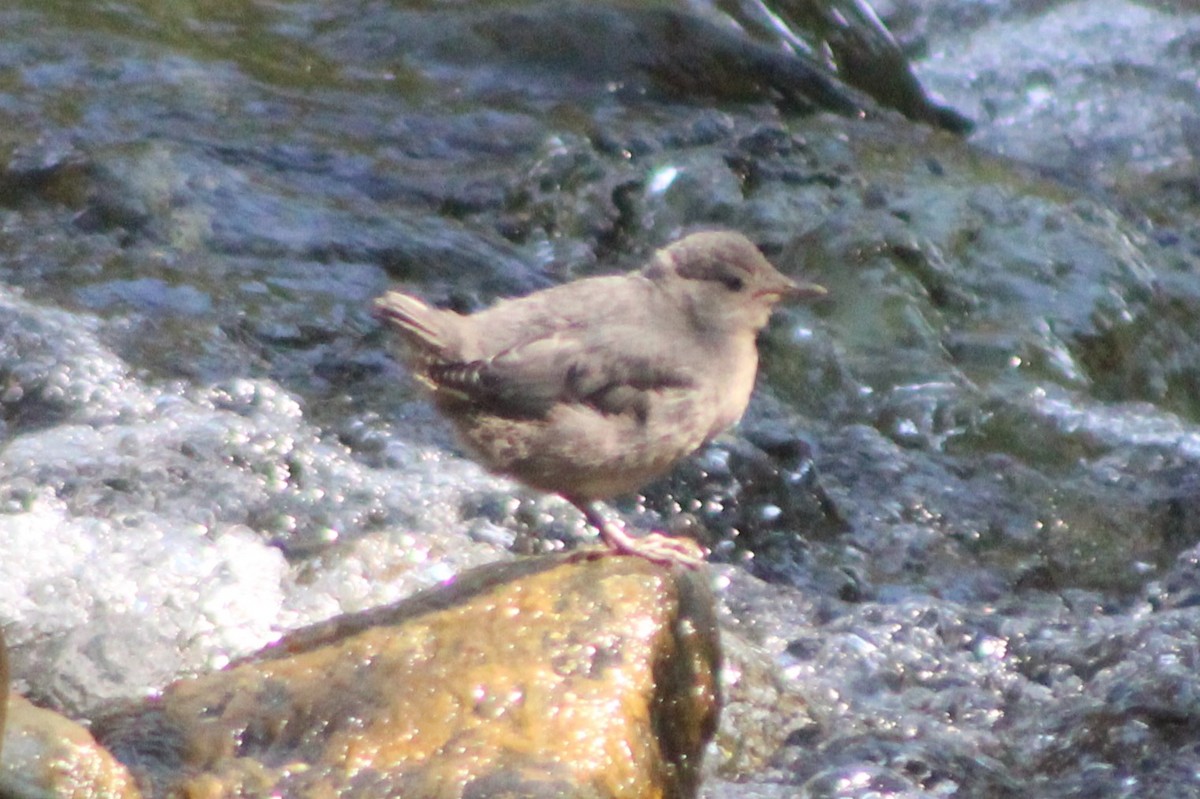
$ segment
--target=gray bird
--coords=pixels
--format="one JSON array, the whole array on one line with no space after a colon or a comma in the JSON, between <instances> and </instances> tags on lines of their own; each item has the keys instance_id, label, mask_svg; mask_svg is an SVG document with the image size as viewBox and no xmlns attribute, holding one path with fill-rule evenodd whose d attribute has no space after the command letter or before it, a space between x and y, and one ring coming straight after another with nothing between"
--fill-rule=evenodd
<instances>
[{"instance_id":1,"label":"gray bird","mask_svg":"<svg viewBox=\"0 0 1200 799\"><path fill-rule=\"evenodd\" d=\"M602 515L598 501L638 490L738 420L746 408L757 375L756 337L780 300L821 296L825 288L793 281L775 269L746 237L736 232L700 232L688 236L660 250L637 273L583 279L498 303L471 316L434 308L414 296L392 291L374 301L374 313L403 337L414 376L430 390L437 409L452 422L463 444L486 467L540 490L560 494L576 506L613 551L695 568L703 562L704 550L693 541L654 534L635 539Z\"/></svg>"}]
</instances>

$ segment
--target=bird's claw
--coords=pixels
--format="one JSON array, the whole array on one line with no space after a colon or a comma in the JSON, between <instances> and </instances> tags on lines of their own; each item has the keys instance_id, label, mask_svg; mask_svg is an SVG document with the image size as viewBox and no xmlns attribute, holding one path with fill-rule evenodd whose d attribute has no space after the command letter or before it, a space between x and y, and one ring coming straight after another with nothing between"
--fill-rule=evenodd
<instances>
[{"instance_id":1,"label":"bird's claw","mask_svg":"<svg viewBox=\"0 0 1200 799\"><path fill-rule=\"evenodd\" d=\"M601 537L613 553L641 557L657 565L668 566L678 565L688 569L698 569L706 563L706 550L693 539L674 537L658 533L653 533L637 538L630 536L615 525L610 524L601 529Z\"/></svg>"}]
</instances>

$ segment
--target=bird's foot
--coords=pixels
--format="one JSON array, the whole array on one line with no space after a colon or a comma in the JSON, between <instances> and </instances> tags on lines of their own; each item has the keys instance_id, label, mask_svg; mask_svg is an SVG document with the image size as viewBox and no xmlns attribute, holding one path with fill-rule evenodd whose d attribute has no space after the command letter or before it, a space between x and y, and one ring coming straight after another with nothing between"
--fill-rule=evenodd
<instances>
[{"instance_id":1,"label":"bird's foot","mask_svg":"<svg viewBox=\"0 0 1200 799\"><path fill-rule=\"evenodd\" d=\"M600 528L601 538L613 553L642 557L653 563L664 566L678 565L690 569L698 569L706 563L706 550L694 540L670 536L658 533L651 533L642 537L632 537L617 525L610 522Z\"/></svg>"},{"instance_id":2,"label":"bird's foot","mask_svg":"<svg viewBox=\"0 0 1200 799\"><path fill-rule=\"evenodd\" d=\"M641 557L653 563L664 566L678 565L688 569L698 569L706 563L707 551L694 540L652 533L642 537L631 537L621 524L607 520L601 511L598 503L573 502L591 525L599 531L600 538L608 547L607 551L588 551L587 558L610 554L629 555Z\"/></svg>"}]
</instances>

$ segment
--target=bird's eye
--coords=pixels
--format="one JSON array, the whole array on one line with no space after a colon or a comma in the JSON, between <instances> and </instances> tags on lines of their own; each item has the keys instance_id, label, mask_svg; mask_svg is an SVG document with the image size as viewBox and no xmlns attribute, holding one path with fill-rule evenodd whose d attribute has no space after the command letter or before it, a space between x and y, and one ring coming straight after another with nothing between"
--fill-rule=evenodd
<instances>
[{"instance_id":1,"label":"bird's eye","mask_svg":"<svg viewBox=\"0 0 1200 799\"><path fill-rule=\"evenodd\" d=\"M733 292L740 292L744 287L744 282L742 278L735 275L725 275L720 278L720 282L728 289Z\"/></svg>"}]
</instances>

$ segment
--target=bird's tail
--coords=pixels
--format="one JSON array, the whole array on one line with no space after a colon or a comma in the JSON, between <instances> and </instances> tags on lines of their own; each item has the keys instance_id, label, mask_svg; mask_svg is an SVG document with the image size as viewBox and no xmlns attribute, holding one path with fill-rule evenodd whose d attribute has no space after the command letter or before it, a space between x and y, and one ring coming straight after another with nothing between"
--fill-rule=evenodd
<instances>
[{"instance_id":1,"label":"bird's tail","mask_svg":"<svg viewBox=\"0 0 1200 799\"><path fill-rule=\"evenodd\" d=\"M409 345L419 352L444 357L451 357L458 343L454 322L462 318L452 312L431 307L416 297L397 292L389 292L375 300L372 311L375 317L385 322L403 337Z\"/></svg>"}]
</instances>

